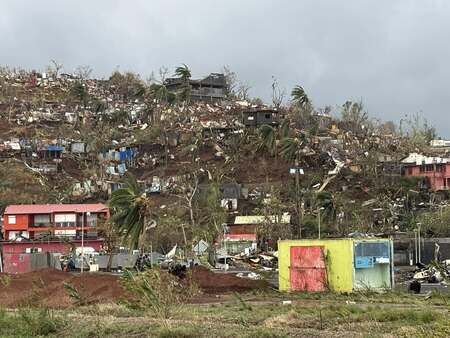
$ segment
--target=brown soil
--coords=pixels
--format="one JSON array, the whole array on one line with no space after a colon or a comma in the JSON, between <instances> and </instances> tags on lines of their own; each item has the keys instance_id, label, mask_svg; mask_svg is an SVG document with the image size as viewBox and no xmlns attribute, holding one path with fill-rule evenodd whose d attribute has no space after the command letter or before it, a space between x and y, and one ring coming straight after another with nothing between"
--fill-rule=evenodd
<instances>
[{"instance_id":1,"label":"brown soil","mask_svg":"<svg viewBox=\"0 0 450 338\"><path fill-rule=\"evenodd\" d=\"M215 273L202 266L195 266L192 272L192 279L200 288L205 293L223 293L237 291L237 292L246 291L254 289L261 289L267 287L267 282L260 280L254 280L237 277L233 274L223 273Z\"/></svg>"},{"instance_id":2,"label":"brown soil","mask_svg":"<svg viewBox=\"0 0 450 338\"><path fill-rule=\"evenodd\" d=\"M88 301L95 303L114 302L124 297L125 292L121 287L118 280L118 276L107 274L98 273L94 274L86 273L82 275L63 272L58 270L46 269L29 273L14 275L9 275L11 279L9 285L5 282L7 278L3 277L3 284L0 288L0 304L7 307L15 307L23 305L44 305L53 308L63 308L68 307L74 303L63 284L67 283L74 286L82 297Z\"/></svg>"},{"instance_id":3,"label":"brown soil","mask_svg":"<svg viewBox=\"0 0 450 338\"><path fill-rule=\"evenodd\" d=\"M38 271L14 275L0 274L0 305L12 308L27 305L41 305L53 308L66 308L75 304L64 287L64 283L68 283L76 288L81 296L90 303L107 303L116 302L127 296L119 281L119 276L105 273L84 273L83 275L48 269ZM240 278L229 274L215 273L204 267L198 266L193 269L193 280L205 294L217 294L263 288L268 285L264 282Z\"/></svg>"}]
</instances>

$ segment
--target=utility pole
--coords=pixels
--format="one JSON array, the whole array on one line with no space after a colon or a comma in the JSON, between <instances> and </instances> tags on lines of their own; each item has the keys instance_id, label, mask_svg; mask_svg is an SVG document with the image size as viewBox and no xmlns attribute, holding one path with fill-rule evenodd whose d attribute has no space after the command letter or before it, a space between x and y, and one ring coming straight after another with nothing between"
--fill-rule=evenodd
<instances>
[{"instance_id":1,"label":"utility pole","mask_svg":"<svg viewBox=\"0 0 450 338\"><path fill-rule=\"evenodd\" d=\"M303 174L303 169L299 168L299 162L297 158L295 161L295 168L290 170L290 172L294 171L295 175L296 195L296 205L298 221L299 229L299 238L302 238L302 214L301 209L300 188L300 174Z\"/></svg>"},{"instance_id":2,"label":"utility pole","mask_svg":"<svg viewBox=\"0 0 450 338\"><path fill-rule=\"evenodd\" d=\"M81 256L81 274L83 274L84 270L84 220L85 214L83 211L82 216L81 233L81 245L82 249Z\"/></svg>"},{"instance_id":3,"label":"utility pole","mask_svg":"<svg viewBox=\"0 0 450 338\"><path fill-rule=\"evenodd\" d=\"M414 241L415 257L415 262L417 265L418 261L418 250L417 235L417 231L418 230L414 229Z\"/></svg>"},{"instance_id":4,"label":"utility pole","mask_svg":"<svg viewBox=\"0 0 450 338\"><path fill-rule=\"evenodd\" d=\"M320 241L321 237L321 210L325 210L323 209L325 208L321 207L319 208L318 209L318 238Z\"/></svg>"},{"instance_id":5,"label":"utility pole","mask_svg":"<svg viewBox=\"0 0 450 338\"><path fill-rule=\"evenodd\" d=\"M296 194L296 198L297 212L299 228L299 237L302 238L302 231L300 207L299 188L299 178L298 161L296 161L295 164L295 174Z\"/></svg>"},{"instance_id":6,"label":"utility pole","mask_svg":"<svg viewBox=\"0 0 450 338\"><path fill-rule=\"evenodd\" d=\"M421 223L417 223L418 227L418 260L420 264L421 262Z\"/></svg>"}]
</instances>

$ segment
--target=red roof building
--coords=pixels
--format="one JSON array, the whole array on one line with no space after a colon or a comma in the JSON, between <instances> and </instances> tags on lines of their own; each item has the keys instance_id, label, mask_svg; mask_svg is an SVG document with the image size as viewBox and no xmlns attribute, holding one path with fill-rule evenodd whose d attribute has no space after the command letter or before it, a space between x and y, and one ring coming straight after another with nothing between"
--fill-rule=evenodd
<instances>
[{"instance_id":1,"label":"red roof building","mask_svg":"<svg viewBox=\"0 0 450 338\"><path fill-rule=\"evenodd\" d=\"M82 230L87 238L97 238L96 226L101 219L107 219L109 216L109 208L104 204L98 203L96 204L53 204L11 205L6 208L3 215L3 239L9 241L38 240L47 237L81 238Z\"/></svg>"}]
</instances>

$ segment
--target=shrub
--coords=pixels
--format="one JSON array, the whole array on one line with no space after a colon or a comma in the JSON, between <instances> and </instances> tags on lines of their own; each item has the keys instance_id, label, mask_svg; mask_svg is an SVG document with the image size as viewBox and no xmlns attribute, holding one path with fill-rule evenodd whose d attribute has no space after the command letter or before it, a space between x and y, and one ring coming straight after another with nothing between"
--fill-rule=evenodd
<instances>
[{"instance_id":1,"label":"shrub","mask_svg":"<svg viewBox=\"0 0 450 338\"><path fill-rule=\"evenodd\" d=\"M172 317L176 312L180 311L186 302L198 293L198 288L191 281L189 276L182 281L177 277L159 269L153 269L138 273L134 273L128 270L125 271L121 279L122 284L126 290L131 293L132 298L124 302L127 306L135 309L139 309L145 311L150 311L153 315L162 320L163 324L168 328L168 319Z\"/></svg>"},{"instance_id":2,"label":"shrub","mask_svg":"<svg viewBox=\"0 0 450 338\"><path fill-rule=\"evenodd\" d=\"M19 311L20 318L24 325L21 329L25 331L27 335L34 336L48 335L56 332L65 325L63 321L54 317L53 312L46 308L30 309L32 308L21 308Z\"/></svg>"}]
</instances>

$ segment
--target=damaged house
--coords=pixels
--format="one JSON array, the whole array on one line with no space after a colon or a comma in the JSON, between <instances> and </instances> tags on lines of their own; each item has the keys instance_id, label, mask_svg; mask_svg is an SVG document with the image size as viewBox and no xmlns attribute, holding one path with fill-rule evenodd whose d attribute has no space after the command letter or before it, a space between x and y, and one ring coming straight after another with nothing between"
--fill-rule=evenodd
<instances>
[{"instance_id":1,"label":"damaged house","mask_svg":"<svg viewBox=\"0 0 450 338\"><path fill-rule=\"evenodd\" d=\"M228 252L232 254L241 253L250 250L256 249L258 238L258 232L261 227L279 224L289 226L291 221L291 216L287 214L280 215L282 216L273 215L265 216L261 215L255 216L236 216L234 222L230 224L228 224L226 233L224 235L224 240L226 244Z\"/></svg>"},{"instance_id":2,"label":"damaged house","mask_svg":"<svg viewBox=\"0 0 450 338\"><path fill-rule=\"evenodd\" d=\"M404 166L404 175L407 177L422 177L426 179L427 184L432 191L437 191L448 190L450 186L450 164L449 159L438 157L428 157L417 153L413 153L401 161Z\"/></svg>"},{"instance_id":3,"label":"damaged house","mask_svg":"<svg viewBox=\"0 0 450 338\"><path fill-rule=\"evenodd\" d=\"M224 100L226 96L226 80L224 74L216 73L211 73L210 75L202 79L189 79L190 91L190 96L191 100L196 101L215 101ZM167 78L164 83L168 91L176 94L180 92L187 83L181 78Z\"/></svg>"},{"instance_id":4,"label":"damaged house","mask_svg":"<svg viewBox=\"0 0 450 338\"><path fill-rule=\"evenodd\" d=\"M253 108L255 109L244 110L242 113L242 123L247 127L259 127L263 125L279 125L279 120L278 111L273 109L263 108Z\"/></svg>"},{"instance_id":5,"label":"damaged house","mask_svg":"<svg viewBox=\"0 0 450 338\"><path fill-rule=\"evenodd\" d=\"M240 197L241 199L241 193L242 189L240 184L234 183L226 183L228 184L224 184L220 187L221 197L221 206L227 210L229 211L233 211L237 210L238 206L238 201Z\"/></svg>"}]
</instances>

